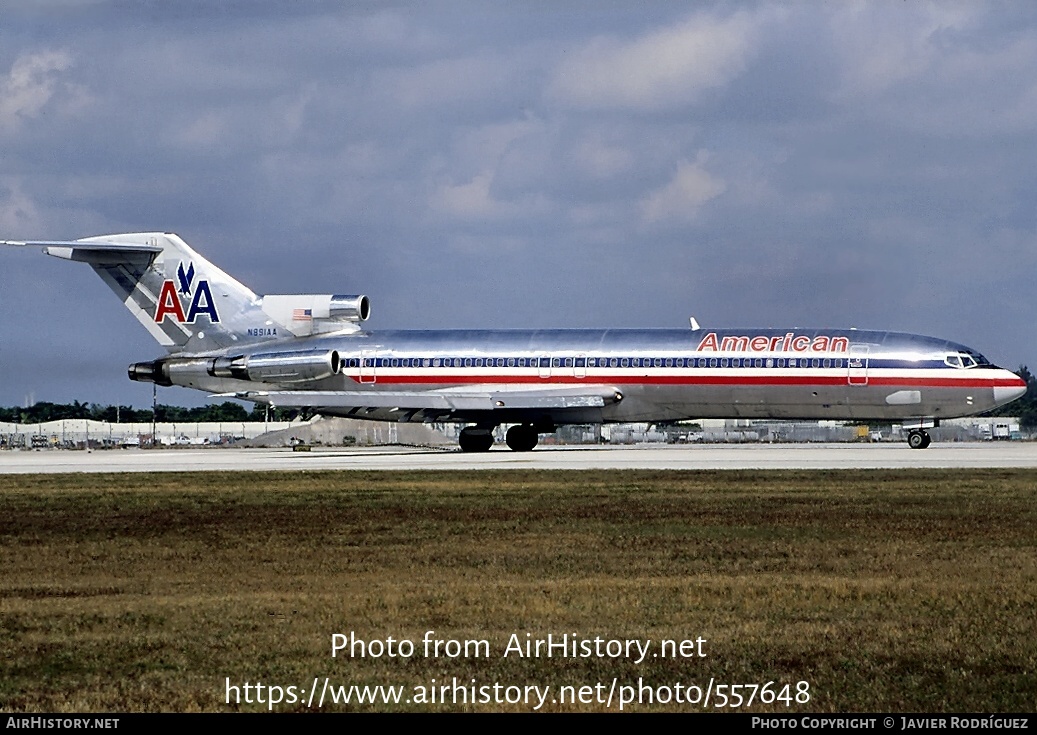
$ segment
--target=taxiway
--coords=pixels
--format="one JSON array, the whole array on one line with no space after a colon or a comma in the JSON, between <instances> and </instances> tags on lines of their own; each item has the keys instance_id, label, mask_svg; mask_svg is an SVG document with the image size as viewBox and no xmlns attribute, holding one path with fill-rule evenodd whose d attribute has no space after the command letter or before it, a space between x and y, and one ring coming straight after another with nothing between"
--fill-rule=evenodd
<instances>
[{"instance_id":1,"label":"taxiway","mask_svg":"<svg viewBox=\"0 0 1037 735\"><path fill-rule=\"evenodd\" d=\"M119 472L371 470L640 469L663 470L772 469L989 468L1037 468L1037 443L1014 442L1010 443L938 443L925 450L912 450L901 444L762 444L674 446L646 445L614 447L542 447L533 452L517 453L501 448L485 453L403 447L383 447L340 449L315 447L309 452L294 452L289 449L200 449L72 451L0 451L0 474Z\"/></svg>"}]
</instances>

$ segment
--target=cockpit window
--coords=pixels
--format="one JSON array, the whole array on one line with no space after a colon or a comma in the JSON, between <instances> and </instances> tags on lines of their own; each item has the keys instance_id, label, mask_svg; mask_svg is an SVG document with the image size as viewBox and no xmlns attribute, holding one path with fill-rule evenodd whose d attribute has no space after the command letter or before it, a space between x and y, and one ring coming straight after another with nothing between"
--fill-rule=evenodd
<instances>
[{"instance_id":1,"label":"cockpit window","mask_svg":"<svg viewBox=\"0 0 1037 735\"><path fill-rule=\"evenodd\" d=\"M968 369L990 364L983 356L976 353L958 353L945 356L945 363L952 367Z\"/></svg>"}]
</instances>

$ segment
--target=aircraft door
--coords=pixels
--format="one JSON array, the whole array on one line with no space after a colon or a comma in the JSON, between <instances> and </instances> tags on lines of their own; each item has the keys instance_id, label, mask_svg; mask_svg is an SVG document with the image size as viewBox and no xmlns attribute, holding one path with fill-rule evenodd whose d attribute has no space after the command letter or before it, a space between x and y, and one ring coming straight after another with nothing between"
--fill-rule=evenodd
<instances>
[{"instance_id":1,"label":"aircraft door","mask_svg":"<svg viewBox=\"0 0 1037 735\"><path fill-rule=\"evenodd\" d=\"M851 385L868 385L869 344L851 344L849 349L848 362L848 383Z\"/></svg>"},{"instance_id":2,"label":"aircraft door","mask_svg":"<svg viewBox=\"0 0 1037 735\"><path fill-rule=\"evenodd\" d=\"M551 359L547 354L540 356L538 361L539 373L539 377L543 379L549 379L551 376Z\"/></svg>"},{"instance_id":3,"label":"aircraft door","mask_svg":"<svg viewBox=\"0 0 1037 735\"><path fill-rule=\"evenodd\" d=\"M360 362L360 366L359 382L363 384L372 384L376 382L376 360L375 353L370 350L365 350L361 352Z\"/></svg>"}]
</instances>

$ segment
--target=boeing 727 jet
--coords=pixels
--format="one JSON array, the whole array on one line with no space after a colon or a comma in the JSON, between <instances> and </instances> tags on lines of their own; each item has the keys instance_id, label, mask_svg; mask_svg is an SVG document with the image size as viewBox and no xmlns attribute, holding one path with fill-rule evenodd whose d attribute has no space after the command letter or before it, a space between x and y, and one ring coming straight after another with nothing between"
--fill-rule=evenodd
<instances>
[{"instance_id":1,"label":"boeing 727 jet","mask_svg":"<svg viewBox=\"0 0 1037 735\"><path fill-rule=\"evenodd\" d=\"M453 422L464 424L459 441L463 451L489 451L498 425L511 424L505 439L511 450L528 451L559 425L628 422L662 422L696 418L889 420L903 424L911 448L924 449L940 419L976 414L1010 402L1025 393L1025 381L968 347L941 339L894 332L827 329L704 329L668 330L421 330L368 332L361 326L370 316L370 301L363 295L258 295L207 261L173 233L131 233L56 242L4 241L8 245L39 245L51 256L88 263L169 354L128 366L130 380L188 387L278 407L307 407L326 415L399 422Z\"/></svg>"}]
</instances>

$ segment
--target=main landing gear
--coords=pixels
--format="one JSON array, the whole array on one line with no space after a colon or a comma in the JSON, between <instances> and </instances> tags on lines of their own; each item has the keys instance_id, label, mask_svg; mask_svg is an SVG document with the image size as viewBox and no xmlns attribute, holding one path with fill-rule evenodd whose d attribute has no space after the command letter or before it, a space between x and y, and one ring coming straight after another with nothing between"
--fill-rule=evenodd
<instances>
[{"instance_id":1,"label":"main landing gear","mask_svg":"<svg viewBox=\"0 0 1037 735\"><path fill-rule=\"evenodd\" d=\"M924 449L930 446L931 441L931 437L926 431L919 429L914 429L909 432L907 440L908 444L911 449Z\"/></svg>"},{"instance_id":2,"label":"main landing gear","mask_svg":"<svg viewBox=\"0 0 1037 735\"><path fill-rule=\"evenodd\" d=\"M538 433L534 425L517 425L508 429L506 436L506 444L514 451L530 451L534 449L538 442Z\"/></svg>"},{"instance_id":3,"label":"main landing gear","mask_svg":"<svg viewBox=\"0 0 1037 735\"><path fill-rule=\"evenodd\" d=\"M459 444L462 452L484 452L490 450L494 442L493 430L497 427L473 426L462 429L459 435ZM538 443L538 427L533 424L514 425L507 430L506 439L507 446L514 451L532 451Z\"/></svg>"},{"instance_id":4,"label":"main landing gear","mask_svg":"<svg viewBox=\"0 0 1037 735\"><path fill-rule=\"evenodd\" d=\"M465 427L460 433L458 438L460 447L463 452L482 452L489 451L494 442L493 427L488 428L476 427Z\"/></svg>"}]
</instances>

